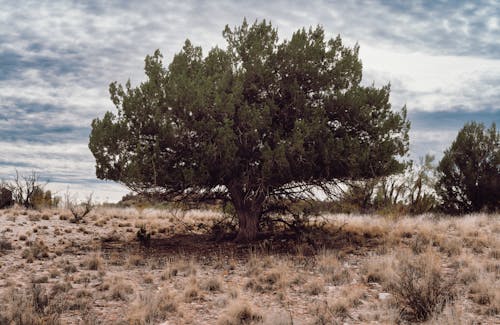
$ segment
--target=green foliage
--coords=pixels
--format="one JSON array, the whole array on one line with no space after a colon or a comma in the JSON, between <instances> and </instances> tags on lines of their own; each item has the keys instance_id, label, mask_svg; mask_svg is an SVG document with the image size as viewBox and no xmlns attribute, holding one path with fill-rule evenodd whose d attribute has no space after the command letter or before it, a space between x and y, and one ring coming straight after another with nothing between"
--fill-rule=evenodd
<instances>
[{"instance_id":1,"label":"green foliage","mask_svg":"<svg viewBox=\"0 0 500 325\"><path fill-rule=\"evenodd\" d=\"M0 209L8 208L14 204L13 195L12 191L4 185L2 184L0 184Z\"/></svg>"},{"instance_id":2,"label":"green foliage","mask_svg":"<svg viewBox=\"0 0 500 325\"><path fill-rule=\"evenodd\" d=\"M128 81L124 87L115 82L110 85L110 95L119 113L107 112L102 119L97 118L92 123L89 147L96 160L96 173L99 178L117 181L140 193L159 193L164 197L177 197L181 194L195 194L204 198L211 196L231 200L240 219L240 233L247 228L246 237L255 237L256 225L267 200L298 196L311 186L322 186L331 181L377 177L400 171L405 167L396 157L405 155L408 149L408 124L405 107L399 112L392 110L389 101L390 87L361 86L362 66L358 57L359 47L345 47L340 38L326 39L322 27L297 30L290 39L279 43L276 29L265 21L249 24L244 20L242 25L233 29L226 26L223 35L227 42L227 49L213 48L203 57L201 47L193 46L188 39L168 66L164 67L159 50L145 59L146 81L133 89Z\"/></svg>"},{"instance_id":3,"label":"green foliage","mask_svg":"<svg viewBox=\"0 0 500 325\"><path fill-rule=\"evenodd\" d=\"M457 213L466 213L483 210L496 210L500 205L500 134L496 129L495 123L488 129L481 123L471 122L465 124L456 137L450 148L446 150L444 156L438 165L438 181L436 185L436 191L442 199L442 207L446 212Z\"/></svg>"}]
</instances>

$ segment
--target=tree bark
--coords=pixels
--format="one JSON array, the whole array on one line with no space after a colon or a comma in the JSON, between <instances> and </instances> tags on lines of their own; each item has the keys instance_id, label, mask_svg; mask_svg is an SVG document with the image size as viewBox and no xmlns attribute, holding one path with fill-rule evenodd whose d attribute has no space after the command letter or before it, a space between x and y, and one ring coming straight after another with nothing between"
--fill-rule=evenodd
<instances>
[{"instance_id":1,"label":"tree bark","mask_svg":"<svg viewBox=\"0 0 500 325\"><path fill-rule=\"evenodd\" d=\"M229 186L232 202L235 208L239 223L239 229L235 241L240 242L249 242L256 239L258 232L258 227L260 215L262 211L262 207L265 197L261 195L254 197L248 195L239 184L234 184Z\"/></svg>"},{"instance_id":2,"label":"tree bark","mask_svg":"<svg viewBox=\"0 0 500 325\"><path fill-rule=\"evenodd\" d=\"M255 240L257 236L258 232L258 226L259 216L252 211L248 211L242 210L238 211L237 209L237 213L239 222L239 229L235 241L240 242L249 242Z\"/></svg>"}]
</instances>

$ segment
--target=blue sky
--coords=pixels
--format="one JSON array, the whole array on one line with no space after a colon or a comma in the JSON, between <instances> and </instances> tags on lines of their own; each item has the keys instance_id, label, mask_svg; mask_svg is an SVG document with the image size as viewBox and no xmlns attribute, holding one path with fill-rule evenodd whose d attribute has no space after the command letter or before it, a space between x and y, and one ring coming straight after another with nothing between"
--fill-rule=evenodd
<instances>
[{"instance_id":1,"label":"blue sky","mask_svg":"<svg viewBox=\"0 0 500 325\"><path fill-rule=\"evenodd\" d=\"M391 102L395 108L407 105L412 124L410 149L413 159L430 152L440 158L444 149L450 145L460 127L467 121L476 120L489 124L500 121L500 1L207 1L30 1L14 1L0 0L0 179L8 180L18 169L21 173L35 170L51 182L48 187L61 193L67 189L81 197L92 191L98 200L116 201L128 190L117 184L99 181L95 178L93 158L87 147L91 120L114 108L108 96L108 84L115 80L123 83L130 78L133 85L143 80L143 58L159 47L167 63L187 38L207 51L213 45L225 46L221 33L225 25L238 26L245 16L249 21L266 18L278 28L281 39L289 38L292 32L304 26L322 25L327 35L333 37L339 34L348 45L359 43L364 70L363 83L381 86L391 82Z\"/></svg>"}]
</instances>

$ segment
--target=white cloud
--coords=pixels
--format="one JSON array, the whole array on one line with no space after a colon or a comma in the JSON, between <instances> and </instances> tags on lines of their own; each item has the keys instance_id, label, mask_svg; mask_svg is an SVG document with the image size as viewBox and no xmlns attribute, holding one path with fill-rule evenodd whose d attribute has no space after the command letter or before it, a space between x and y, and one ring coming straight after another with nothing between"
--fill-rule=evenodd
<instances>
[{"instance_id":1,"label":"white cloud","mask_svg":"<svg viewBox=\"0 0 500 325\"><path fill-rule=\"evenodd\" d=\"M392 86L391 100L397 109L406 103L410 111L453 111L457 109L473 111L485 110L500 111L500 40L498 36L500 9L497 1L457 2L320 1L313 3L305 1L232 1L228 0L207 2L193 0L180 2L150 1L131 2L121 1L45 1L29 2L0 0L0 72L7 71L0 79L0 134L13 130L30 132L38 125L42 128L72 128L76 130L72 136L62 136L60 143L34 138L26 140L30 135L25 133L21 139L1 139L0 176L11 175L15 167L11 162L19 162L19 168L35 168L49 175L62 175L81 188L105 189L111 193L123 193L123 188L91 184L94 178L94 159L86 147L87 137L84 131L93 119L113 109L107 90L108 84L116 80L123 83L130 78L134 86L144 79L143 70L144 57L159 48L164 55L166 65L179 50L187 37L206 51L214 45L225 46L221 33L225 25L238 26L245 16L251 23L256 19L269 19L279 30L280 39L289 38L292 32L304 26L324 25L327 37L335 37L339 32L347 45L359 42L364 66L364 83L386 84L390 82ZM452 139L452 130L427 131L411 130L412 152L441 151Z\"/></svg>"},{"instance_id":2,"label":"white cloud","mask_svg":"<svg viewBox=\"0 0 500 325\"><path fill-rule=\"evenodd\" d=\"M499 102L500 92L500 81L493 78L500 76L500 60L477 57L443 55L439 56L421 52L410 52L401 48L362 46L360 52L364 67L369 77L377 77L376 84L392 82L392 94L398 107L407 102L409 108L426 111L454 110L458 107L468 110L480 110L486 107L500 110ZM374 81L365 77L365 82L370 83Z\"/></svg>"}]
</instances>

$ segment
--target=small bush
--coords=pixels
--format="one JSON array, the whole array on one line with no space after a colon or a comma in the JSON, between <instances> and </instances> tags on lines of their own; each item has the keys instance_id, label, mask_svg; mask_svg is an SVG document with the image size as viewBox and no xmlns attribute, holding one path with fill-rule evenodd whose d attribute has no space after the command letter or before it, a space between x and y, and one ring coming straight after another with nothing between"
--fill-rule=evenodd
<instances>
[{"instance_id":1,"label":"small bush","mask_svg":"<svg viewBox=\"0 0 500 325\"><path fill-rule=\"evenodd\" d=\"M202 283L201 288L204 290L212 292L219 291L221 291L222 286L222 282L219 278L215 277L213 277L206 280L206 281Z\"/></svg>"},{"instance_id":2,"label":"small bush","mask_svg":"<svg viewBox=\"0 0 500 325\"><path fill-rule=\"evenodd\" d=\"M60 297L49 297L44 289L38 284L33 284L24 292L18 289L12 289L2 298L1 302L2 308L0 308L0 324L27 324L34 325L55 324L60 324L60 315L66 309L64 299L57 299Z\"/></svg>"},{"instance_id":3,"label":"small bush","mask_svg":"<svg viewBox=\"0 0 500 325\"><path fill-rule=\"evenodd\" d=\"M324 285L325 287L325 284L323 280L317 279L315 279L306 284L306 286L304 288L304 292L310 295L314 295L312 296L318 295L324 292L325 290Z\"/></svg>"},{"instance_id":4,"label":"small bush","mask_svg":"<svg viewBox=\"0 0 500 325\"><path fill-rule=\"evenodd\" d=\"M113 278L109 284L106 285L109 286L110 290L110 298L114 300L120 300L127 301L129 297L134 291L134 290L131 284L120 278Z\"/></svg>"},{"instance_id":5,"label":"small bush","mask_svg":"<svg viewBox=\"0 0 500 325\"><path fill-rule=\"evenodd\" d=\"M89 270L102 270L104 266L104 261L101 255L97 253L93 253L95 254L92 254L85 259L84 264Z\"/></svg>"},{"instance_id":6,"label":"small bush","mask_svg":"<svg viewBox=\"0 0 500 325\"><path fill-rule=\"evenodd\" d=\"M165 288L164 288L155 294L147 293L140 296L138 300L132 305L128 314L128 323L133 325L154 324L158 323L164 320L169 313L174 313L177 309L177 302L174 296Z\"/></svg>"},{"instance_id":7,"label":"small bush","mask_svg":"<svg viewBox=\"0 0 500 325\"><path fill-rule=\"evenodd\" d=\"M262 314L254 309L251 305L245 301L237 300L230 305L224 313L218 320L216 325L240 325L253 324L261 322L263 318Z\"/></svg>"},{"instance_id":8,"label":"small bush","mask_svg":"<svg viewBox=\"0 0 500 325\"><path fill-rule=\"evenodd\" d=\"M11 243L7 238L3 237L1 238L0 239L0 253L2 253L8 250L12 250L13 248L12 244Z\"/></svg>"},{"instance_id":9,"label":"small bush","mask_svg":"<svg viewBox=\"0 0 500 325\"><path fill-rule=\"evenodd\" d=\"M34 258L35 259L39 259L48 258L49 256L48 252L48 248L42 240L37 240L33 242L27 242L28 248L23 251L22 254L22 258L26 259L28 262L32 262Z\"/></svg>"},{"instance_id":10,"label":"small bush","mask_svg":"<svg viewBox=\"0 0 500 325\"><path fill-rule=\"evenodd\" d=\"M418 256L410 257L406 254L399 262L396 280L391 287L401 312L402 319L412 321L426 321L434 314L442 311L446 304L454 299L456 294L454 289L455 279L446 281L440 265L440 259L430 253L426 253Z\"/></svg>"},{"instance_id":11,"label":"small bush","mask_svg":"<svg viewBox=\"0 0 500 325\"><path fill-rule=\"evenodd\" d=\"M333 252L324 251L318 258L317 263L319 272L324 276L326 281L337 285L342 284L348 283L351 279L349 272L341 263Z\"/></svg>"}]
</instances>

